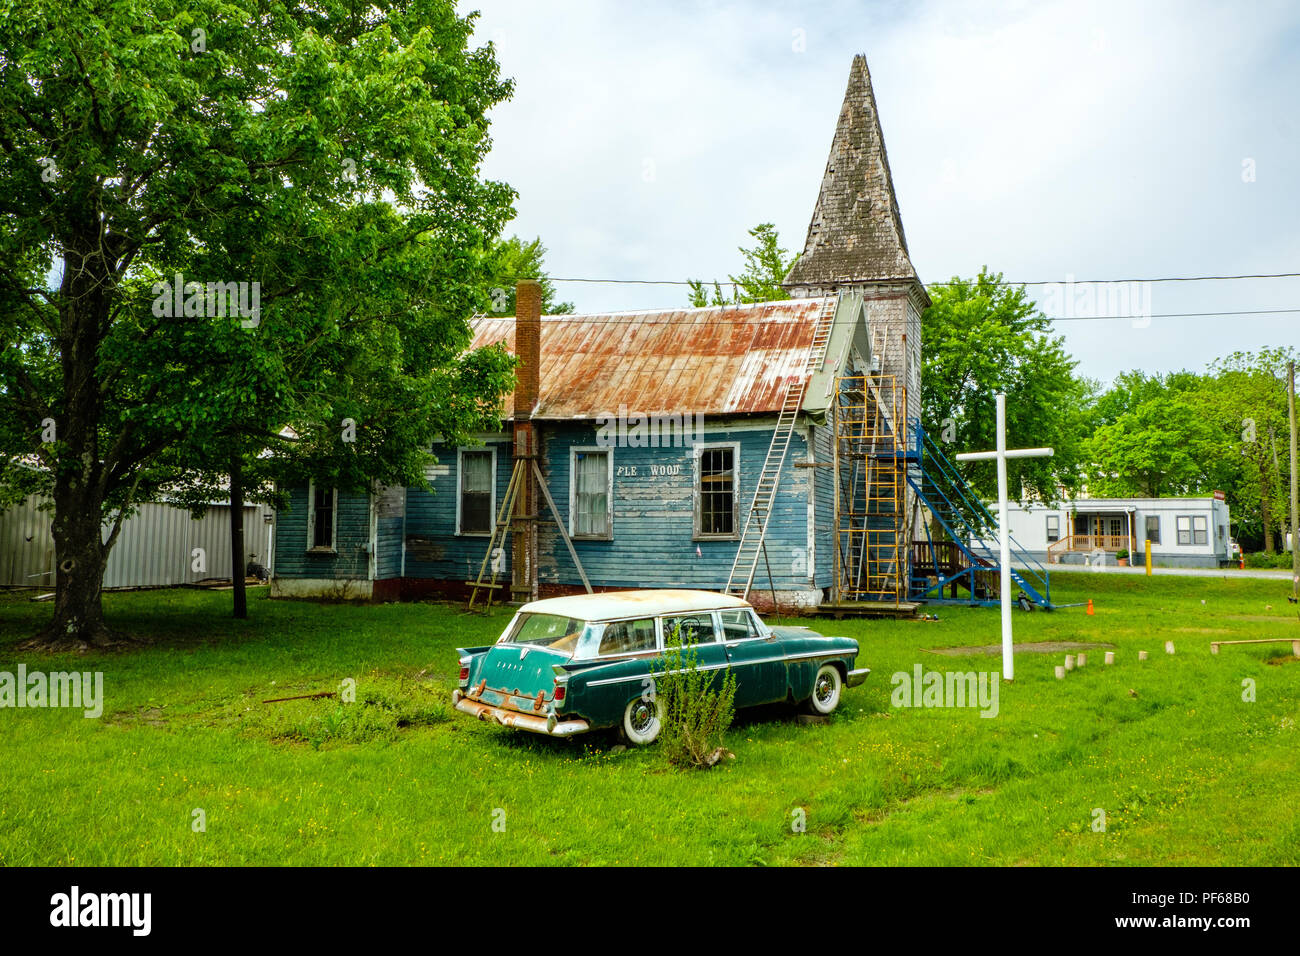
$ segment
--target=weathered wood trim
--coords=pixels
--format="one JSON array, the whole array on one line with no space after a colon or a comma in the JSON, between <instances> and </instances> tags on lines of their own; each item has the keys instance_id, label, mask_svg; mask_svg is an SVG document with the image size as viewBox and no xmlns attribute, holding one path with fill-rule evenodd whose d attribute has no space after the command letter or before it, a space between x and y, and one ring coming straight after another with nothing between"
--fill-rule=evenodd
<instances>
[{"instance_id":1,"label":"weathered wood trim","mask_svg":"<svg viewBox=\"0 0 1300 956\"><path fill-rule=\"evenodd\" d=\"M569 446L569 493L568 534L573 540L584 541L612 541L614 537L614 455L612 446ZM601 535L579 535L575 533L574 524L577 497L576 478L576 459L578 453L605 453L607 463L607 483L606 533ZM556 518L557 522L561 521L557 512Z\"/></svg>"},{"instance_id":2,"label":"weathered wood trim","mask_svg":"<svg viewBox=\"0 0 1300 956\"><path fill-rule=\"evenodd\" d=\"M696 541L740 541L742 532L740 510L740 502L742 495L741 472L741 441L729 441L697 442L692 448L692 539ZM718 448L730 448L733 452L733 534L728 535L714 534L702 534L701 529L701 480L700 459L703 451Z\"/></svg>"},{"instance_id":3,"label":"weathered wood trim","mask_svg":"<svg viewBox=\"0 0 1300 956\"><path fill-rule=\"evenodd\" d=\"M487 444L479 446L458 446L457 451L457 465L455 489L455 526L454 535L458 537L475 538L492 538L492 527L486 532L462 532L462 500L463 457L465 452L479 453L486 452L491 454L490 477L489 486L491 490L489 513L490 520L495 522L497 511L497 481L498 451L496 447Z\"/></svg>"},{"instance_id":4,"label":"weathered wood trim","mask_svg":"<svg viewBox=\"0 0 1300 956\"><path fill-rule=\"evenodd\" d=\"M810 471L807 475L807 484L805 492L807 501L806 556L806 570L809 586L815 586L816 580L815 564L816 560L816 471ZM803 429L807 457L814 465L815 451L813 437L814 425L808 422Z\"/></svg>"},{"instance_id":5,"label":"weathered wood trim","mask_svg":"<svg viewBox=\"0 0 1300 956\"><path fill-rule=\"evenodd\" d=\"M330 544L328 549L318 548L313 545L315 524L315 496L316 484L314 480L309 478L307 492L307 517L304 550L310 553L338 553L338 487L332 489L333 503L331 513L332 524Z\"/></svg>"}]
</instances>

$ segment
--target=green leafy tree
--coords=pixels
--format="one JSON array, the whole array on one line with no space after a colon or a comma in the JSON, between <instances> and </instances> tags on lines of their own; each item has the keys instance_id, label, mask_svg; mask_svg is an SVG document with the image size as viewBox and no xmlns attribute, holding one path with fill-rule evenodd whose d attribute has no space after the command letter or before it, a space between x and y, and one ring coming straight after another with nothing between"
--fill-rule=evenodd
<instances>
[{"instance_id":1,"label":"green leafy tree","mask_svg":"<svg viewBox=\"0 0 1300 956\"><path fill-rule=\"evenodd\" d=\"M478 311L489 315L512 316L516 313L516 283L522 279L537 279L542 292L542 313L548 315L570 314L574 311L574 303L558 301L556 290L544 267L546 249L539 237L528 243L515 235L494 244L487 258L487 273L478 302Z\"/></svg>"},{"instance_id":2,"label":"green leafy tree","mask_svg":"<svg viewBox=\"0 0 1300 956\"><path fill-rule=\"evenodd\" d=\"M1289 424L1287 406L1287 363L1295 357L1294 349L1278 347L1251 352L1235 352L1212 363L1201 396L1201 412L1216 430L1219 440L1209 467L1217 488L1224 489L1233 511L1238 537L1271 553L1279 546L1274 533L1289 526Z\"/></svg>"},{"instance_id":3,"label":"green leafy tree","mask_svg":"<svg viewBox=\"0 0 1300 956\"><path fill-rule=\"evenodd\" d=\"M781 247L778 232L772 223L763 223L748 231L756 243L753 247L739 249L745 261L745 268L739 276L728 275L733 291L731 298L727 299L720 284L714 281L711 292L702 280L690 280L690 300L693 307L783 300L789 297L781 285L797 257Z\"/></svg>"},{"instance_id":4,"label":"green leafy tree","mask_svg":"<svg viewBox=\"0 0 1300 956\"><path fill-rule=\"evenodd\" d=\"M1158 378L1147 381L1142 397L1135 406L1118 414L1114 421L1100 426L1085 441L1085 455L1088 461L1088 493L1098 497L1154 497L1202 494L1210 480L1205 463L1212 458L1217 435L1202 411L1197 388L1173 387L1149 388L1151 381L1162 382Z\"/></svg>"},{"instance_id":5,"label":"green leafy tree","mask_svg":"<svg viewBox=\"0 0 1300 956\"><path fill-rule=\"evenodd\" d=\"M1056 500L1059 488L1076 489L1081 450L1079 435L1087 411L1088 383L1075 377L1076 362L1066 353L1062 337L1051 335L1050 323L1021 287L1002 285L1002 276L984 270L974 279L953 278L950 282L931 287L932 304L922 315L922 424L928 435L947 455L996 447L996 392L1007 392L1007 441L1013 447L1053 447L1053 458L1021 459L1007 463L1010 493L1020 499ZM980 497L996 498L996 468L990 461L957 465Z\"/></svg>"},{"instance_id":6,"label":"green leafy tree","mask_svg":"<svg viewBox=\"0 0 1300 956\"><path fill-rule=\"evenodd\" d=\"M1289 459L1285 375L1291 349L1275 348L1253 353L1238 352L1213 362L1204 374L1182 371L1152 376L1139 371L1124 372L1094 403L1088 417L1085 444L1089 493L1100 496L1140 496L1203 495L1222 489L1232 509L1234 533L1246 548L1276 548L1275 531L1289 523L1287 502Z\"/></svg>"},{"instance_id":7,"label":"green leafy tree","mask_svg":"<svg viewBox=\"0 0 1300 956\"><path fill-rule=\"evenodd\" d=\"M255 482L315 477L352 489L382 483L417 482L433 435L464 436L492 420L513 364L499 348L468 353L468 317L482 288L484 254L511 216L512 190L479 174L489 144L487 111L510 95L491 48L468 49L473 22L441 0L380 0L364 8L331 0L308 6L265 6L250 0L127 0L108 6L84 0L15 0L0 18L0 387L0 487L8 498L33 488L53 497L57 577L53 619L38 641L46 645L111 643L100 598L103 565L133 504L175 487L209 484L237 458L262 470ZM298 432L295 441L280 436L287 423Z\"/></svg>"}]
</instances>

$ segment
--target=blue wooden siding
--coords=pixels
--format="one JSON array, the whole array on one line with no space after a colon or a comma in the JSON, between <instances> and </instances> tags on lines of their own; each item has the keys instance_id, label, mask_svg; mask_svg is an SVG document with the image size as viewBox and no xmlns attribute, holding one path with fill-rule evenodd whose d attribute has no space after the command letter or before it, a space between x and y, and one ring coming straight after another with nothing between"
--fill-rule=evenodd
<instances>
[{"instance_id":1,"label":"blue wooden siding","mask_svg":"<svg viewBox=\"0 0 1300 956\"><path fill-rule=\"evenodd\" d=\"M405 536L407 546L405 577L465 581L476 580L489 542L488 535L456 535L458 453L456 448L437 445L432 449L439 463L430 480L434 493L412 488L407 488ZM511 444L508 439L487 442L486 447L496 449L496 510L500 508L506 494L512 468ZM506 537L501 570L498 581L510 579L510 538Z\"/></svg>"},{"instance_id":2,"label":"blue wooden siding","mask_svg":"<svg viewBox=\"0 0 1300 956\"><path fill-rule=\"evenodd\" d=\"M815 525L816 555L815 566L816 588L828 588L833 586L835 555L834 521L835 497L833 468L817 467L810 470L813 474L815 501ZM813 425L812 440L816 461L820 463L832 463L834 459L834 447L833 430L829 425L819 426Z\"/></svg>"},{"instance_id":3,"label":"blue wooden siding","mask_svg":"<svg viewBox=\"0 0 1300 956\"><path fill-rule=\"evenodd\" d=\"M575 547L592 584L610 587L684 587L719 589L725 586L736 551L738 540L694 540L693 453L690 447L662 448L613 447L612 451L613 483L613 540L574 540ZM767 543L777 590L807 589L807 503L812 469L794 469L793 462L808 457L803 436L796 432L792 439L769 525ZM545 427L542 446L549 488L568 528L571 447L596 445L595 428L574 423ZM743 524L772 435L772 429L733 428L706 431L705 444L739 442L738 533ZM539 527L539 583L582 584L555 526L547 521ZM754 587L767 588L767 571L761 560Z\"/></svg>"},{"instance_id":4,"label":"blue wooden siding","mask_svg":"<svg viewBox=\"0 0 1300 956\"><path fill-rule=\"evenodd\" d=\"M383 510L379 511L376 522L376 580L396 579L402 577L402 552L404 544L404 533L405 519L403 514L405 497L410 494L408 489L402 489L393 504L392 513L387 513Z\"/></svg>"},{"instance_id":5,"label":"blue wooden siding","mask_svg":"<svg viewBox=\"0 0 1300 956\"><path fill-rule=\"evenodd\" d=\"M605 587L691 587L717 590L725 586L739 540L695 540L694 535L694 456L691 447L649 448L613 447L613 540L574 540L574 545L592 584ZM433 492L406 488L404 515L377 519L376 577L474 581L487 549L488 536L456 535L457 448L434 446L438 462L430 477ZM786 591L830 586L833 566L833 489L829 469L796 468L793 463L809 459L802 427L794 432L768 526L767 545L776 589ZM290 509L279 515L275 574L284 577L365 577L370 502L367 495L339 494L338 555L320 556L306 554L306 488L292 491ZM541 466L567 532L570 509L570 450L597 446L595 426L579 423L539 423ZM772 436L772 427L732 427L707 430L705 444L739 443L738 537ZM581 587L581 581L543 499L539 501L539 583ZM486 443L496 450L496 509L504 501L512 469L511 442L504 437ZM810 585L808 573L808 496L816 496L816 584ZM830 434L823 428L814 430L817 461L830 461ZM500 582L510 579L510 536L504 540ZM757 591L768 588L767 567L760 561L754 584Z\"/></svg>"},{"instance_id":6,"label":"blue wooden siding","mask_svg":"<svg viewBox=\"0 0 1300 956\"><path fill-rule=\"evenodd\" d=\"M279 577L347 580L352 579L366 580L369 576L369 557L366 549L369 541L370 497L365 493L340 491L338 495L335 554L307 554L307 488L292 489L288 508L278 512L276 520L275 573Z\"/></svg>"}]
</instances>

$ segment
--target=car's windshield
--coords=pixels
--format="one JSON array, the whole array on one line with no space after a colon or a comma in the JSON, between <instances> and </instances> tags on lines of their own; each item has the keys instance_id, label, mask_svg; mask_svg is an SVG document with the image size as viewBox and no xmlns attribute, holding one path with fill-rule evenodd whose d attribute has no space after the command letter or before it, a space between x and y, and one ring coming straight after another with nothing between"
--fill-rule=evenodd
<instances>
[{"instance_id":1,"label":"car's windshield","mask_svg":"<svg viewBox=\"0 0 1300 956\"><path fill-rule=\"evenodd\" d=\"M534 613L521 613L502 642L542 646L572 655L587 623L580 620L557 615Z\"/></svg>"}]
</instances>

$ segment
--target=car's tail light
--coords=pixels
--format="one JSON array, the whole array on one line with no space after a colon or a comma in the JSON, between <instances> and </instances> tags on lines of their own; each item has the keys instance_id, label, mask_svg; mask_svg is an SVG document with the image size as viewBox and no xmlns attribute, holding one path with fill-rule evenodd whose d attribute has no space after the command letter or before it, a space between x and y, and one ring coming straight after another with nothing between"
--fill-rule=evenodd
<instances>
[{"instance_id":1,"label":"car's tail light","mask_svg":"<svg viewBox=\"0 0 1300 956\"><path fill-rule=\"evenodd\" d=\"M565 699L566 686L557 682L553 694L553 700L558 703Z\"/></svg>"},{"instance_id":2,"label":"car's tail light","mask_svg":"<svg viewBox=\"0 0 1300 956\"><path fill-rule=\"evenodd\" d=\"M467 681L469 676L469 668L468 664L462 664L459 673L459 681Z\"/></svg>"}]
</instances>

